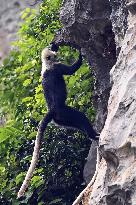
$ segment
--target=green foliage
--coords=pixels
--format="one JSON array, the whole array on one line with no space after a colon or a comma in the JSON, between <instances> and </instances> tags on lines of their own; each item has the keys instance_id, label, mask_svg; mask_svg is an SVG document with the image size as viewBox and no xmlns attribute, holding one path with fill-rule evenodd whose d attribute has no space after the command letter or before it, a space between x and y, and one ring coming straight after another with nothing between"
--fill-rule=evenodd
<instances>
[{"instance_id":1,"label":"green foliage","mask_svg":"<svg viewBox=\"0 0 136 205\"><path fill-rule=\"evenodd\" d=\"M69 205L75 197L83 188L82 184L83 180L82 175L83 168L90 145L89 139L81 133L72 130L60 129L52 124L48 126L42 147L40 159L31 182L31 184L25 198L20 201L16 198L16 194L23 180L29 165L31 159L36 132L37 123L41 120L47 109L42 90L40 74L41 70L41 64L40 55L43 48L47 46L52 40L56 31L61 28L59 20L59 11L61 0L45 0L40 6L40 11L31 10L27 8L22 15L23 23L18 33L20 39L13 44L17 49L13 50L0 68L0 82L1 87L0 92L1 99L0 103L2 116L4 115L7 120L6 126L0 128L0 204L12 205L22 204L39 205L46 204L52 205L58 204ZM83 65L73 76L65 78L68 90L68 95L67 104L79 109L88 115L89 119L93 121L95 115L91 100L93 80L91 72L85 61ZM78 52L70 48L63 46L59 52L59 58L66 63L70 64L79 56Z\"/></svg>"}]
</instances>

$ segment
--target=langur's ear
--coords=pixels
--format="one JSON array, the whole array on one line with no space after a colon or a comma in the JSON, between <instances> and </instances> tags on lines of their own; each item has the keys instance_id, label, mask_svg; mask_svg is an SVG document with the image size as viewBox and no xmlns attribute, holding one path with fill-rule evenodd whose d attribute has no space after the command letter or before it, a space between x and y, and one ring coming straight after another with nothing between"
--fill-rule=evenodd
<instances>
[{"instance_id":1,"label":"langur's ear","mask_svg":"<svg viewBox=\"0 0 136 205\"><path fill-rule=\"evenodd\" d=\"M50 47L51 45L51 50L57 52L59 48L60 47L56 45L55 42L51 42Z\"/></svg>"}]
</instances>

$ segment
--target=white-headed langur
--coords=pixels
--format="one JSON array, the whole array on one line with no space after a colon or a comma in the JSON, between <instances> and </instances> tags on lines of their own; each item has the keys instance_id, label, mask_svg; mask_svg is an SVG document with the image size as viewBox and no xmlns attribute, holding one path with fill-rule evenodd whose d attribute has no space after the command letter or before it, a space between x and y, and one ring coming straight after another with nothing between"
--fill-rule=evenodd
<instances>
[{"instance_id":1,"label":"white-headed langur","mask_svg":"<svg viewBox=\"0 0 136 205\"><path fill-rule=\"evenodd\" d=\"M58 50L58 46L54 43L52 43L51 48L45 48L42 52L41 58L42 62L42 69L41 73L42 77L42 83L44 94L47 104L48 108L48 112L41 122L40 123L35 143L35 145L32 159L31 164L28 171L25 179L18 193L18 198L20 198L24 193L32 176L35 167L38 160L40 146L43 135L46 128L47 124L53 120L55 123L61 126L79 129L80 130L87 134L92 140L98 140L98 135L94 129L93 128L85 114L73 108L66 105L66 100L67 96L66 87L63 75L71 75L75 73L80 67L82 63L82 56L80 51L79 59L72 65L70 66L61 63L56 60L56 53Z\"/></svg>"},{"instance_id":2,"label":"white-headed langur","mask_svg":"<svg viewBox=\"0 0 136 205\"><path fill-rule=\"evenodd\" d=\"M42 73L41 71L42 77L42 84L44 92L44 94L47 104L48 108L48 112L46 116L45 125L51 121L52 120L57 124L61 126L68 127L72 127L80 130L86 133L90 138L94 140L99 139L95 136L98 136L94 129L93 128L85 114L80 112L77 110L66 105L66 100L67 96L66 87L63 75L71 75L75 73L80 67L82 63L82 56L80 52L79 59L71 66L65 65L59 62L57 62L56 57L56 50L58 50L55 45L53 46L52 47L52 51L47 48L45 48L42 52Z\"/></svg>"}]
</instances>

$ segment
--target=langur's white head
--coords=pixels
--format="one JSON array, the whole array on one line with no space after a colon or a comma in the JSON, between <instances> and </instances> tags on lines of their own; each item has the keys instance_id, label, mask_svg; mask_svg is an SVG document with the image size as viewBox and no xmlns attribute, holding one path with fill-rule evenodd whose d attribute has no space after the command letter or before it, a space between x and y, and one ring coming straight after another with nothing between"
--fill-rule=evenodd
<instances>
[{"instance_id":1,"label":"langur's white head","mask_svg":"<svg viewBox=\"0 0 136 205\"><path fill-rule=\"evenodd\" d=\"M53 68L53 65L56 61L56 52L52 51L48 48L44 48L46 49L43 49L41 56L42 64L42 69L41 73L42 77L45 71Z\"/></svg>"},{"instance_id":2,"label":"langur's white head","mask_svg":"<svg viewBox=\"0 0 136 205\"><path fill-rule=\"evenodd\" d=\"M52 51L47 48L46 48L44 49L43 49L41 57L42 61L43 62L47 62L47 63L56 61L56 52Z\"/></svg>"}]
</instances>

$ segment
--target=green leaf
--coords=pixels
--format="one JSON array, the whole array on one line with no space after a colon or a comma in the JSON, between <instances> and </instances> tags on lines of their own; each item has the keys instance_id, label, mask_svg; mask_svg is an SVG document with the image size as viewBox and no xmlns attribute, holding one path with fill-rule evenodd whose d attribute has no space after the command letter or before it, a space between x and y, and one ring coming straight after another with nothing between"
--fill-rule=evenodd
<instances>
[{"instance_id":1,"label":"green leaf","mask_svg":"<svg viewBox=\"0 0 136 205\"><path fill-rule=\"evenodd\" d=\"M4 172L2 173L4 173L6 169L5 168L5 167L0 166L0 173Z\"/></svg>"},{"instance_id":2,"label":"green leaf","mask_svg":"<svg viewBox=\"0 0 136 205\"><path fill-rule=\"evenodd\" d=\"M11 136L15 133L10 130L11 129L5 128L0 128L0 143L4 142L6 140L11 137Z\"/></svg>"},{"instance_id":3,"label":"green leaf","mask_svg":"<svg viewBox=\"0 0 136 205\"><path fill-rule=\"evenodd\" d=\"M25 172L21 172L21 173L17 175L15 180L16 184L17 185L21 183L19 182L22 182L24 178L24 176L27 174Z\"/></svg>"},{"instance_id":4,"label":"green leaf","mask_svg":"<svg viewBox=\"0 0 136 205\"><path fill-rule=\"evenodd\" d=\"M28 87L26 86L30 85L32 80L30 79L28 79L23 82L23 86Z\"/></svg>"},{"instance_id":5,"label":"green leaf","mask_svg":"<svg viewBox=\"0 0 136 205\"><path fill-rule=\"evenodd\" d=\"M32 139L36 137L37 131L33 131L35 132L31 132L28 137L30 139Z\"/></svg>"},{"instance_id":6,"label":"green leaf","mask_svg":"<svg viewBox=\"0 0 136 205\"><path fill-rule=\"evenodd\" d=\"M32 100L34 98L32 97L25 97L27 98L23 98L22 101L23 102L28 102Z\"/></svg>"}]
</instances>

